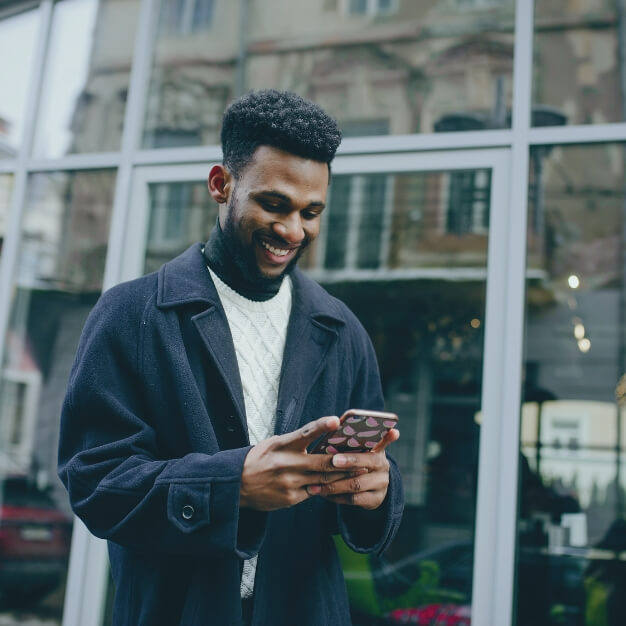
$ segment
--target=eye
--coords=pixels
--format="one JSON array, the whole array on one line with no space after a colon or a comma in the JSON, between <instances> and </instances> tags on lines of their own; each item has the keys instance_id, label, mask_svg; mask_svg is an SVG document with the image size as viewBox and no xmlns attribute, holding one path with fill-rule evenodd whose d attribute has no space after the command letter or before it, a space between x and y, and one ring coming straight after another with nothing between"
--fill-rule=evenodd
<instances>
[{"instance_id":1,"label":"eye","mask_svg":"<svg viewBox=\"0 0 626 626\"><path fill-rule=\"evenodd\" d=\"M303 210L301 214L304 219L308 220L312 220L320 216L321 211L311 210Z\"/></svg>"},{"instance_id":2,"label":"eye","mask_svg":"<svg viewBox=\"0 0 626 626\"><path fill-rule=\"evenodd\" d=\"M261 199L263 200L259 200L259 202L264 209L271 212L275 212L280 210L281 206L282 205L278 204L265 200Z\"/></svg>"}]
</instances>

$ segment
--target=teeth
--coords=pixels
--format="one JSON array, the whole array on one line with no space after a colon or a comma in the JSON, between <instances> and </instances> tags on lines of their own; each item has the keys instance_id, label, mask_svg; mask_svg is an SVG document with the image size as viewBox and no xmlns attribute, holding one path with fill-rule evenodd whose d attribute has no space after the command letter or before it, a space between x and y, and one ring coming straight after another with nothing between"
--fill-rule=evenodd
<instances>
[{"instance_id":1,"label":"teeth","mask_svg":"<svg viewBox=\"0 0 626 626\"><path fill-rule=\"evenodd\" d=\"M279 256L284 256L288 254L290 250L286 249L282 249L276 248L264 241L261 241L262 245L273 254Z\"/></svg>"}]
</instances>

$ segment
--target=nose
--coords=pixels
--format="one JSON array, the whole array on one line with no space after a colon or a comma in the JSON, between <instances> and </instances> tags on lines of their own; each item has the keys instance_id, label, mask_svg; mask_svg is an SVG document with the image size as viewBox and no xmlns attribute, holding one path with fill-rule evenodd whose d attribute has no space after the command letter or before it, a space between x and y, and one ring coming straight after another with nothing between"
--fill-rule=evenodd
<instances>
[{"instance_id":1,"label":"nose","mask_svg":"<svg viewBox=\"0 0 626 626\"><path fill-rule=\"evenodd\" d=\"M281 216L272 226L274 233L285 241L290 244L298 244L302 242L305 237L305 234L300 213L297 211L293 211L289 213Z\"/></svg>"}]
</instances>

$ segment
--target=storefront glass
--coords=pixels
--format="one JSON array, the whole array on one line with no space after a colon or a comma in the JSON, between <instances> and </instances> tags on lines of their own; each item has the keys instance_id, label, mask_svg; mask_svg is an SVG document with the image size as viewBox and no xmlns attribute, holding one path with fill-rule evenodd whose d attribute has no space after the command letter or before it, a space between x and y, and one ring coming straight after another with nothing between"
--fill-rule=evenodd
<instances>
[{"instance_id":1,"label":"storefront glass","mask_svg":"<svg viewBox=\"0 0 626 626\"><path fill-rule=\"evenodd\" d=\"M626 522L624 407L626 398L626 292L624 256L626 225L626 189L624 185L624 146L619 144L578 146L539 146L532 150L529 201L525 360L521 432L517 583L517 626L569 625L614 626L626 623L624 596L626 592Z\"/></svg>"},{"instance_id":2,"label":"storefront glass","mask_svg":"<svg viewBox=\"0 0 626 626\"><path fill-rule=\"evenodd\" d=\"M575 2L564 2L560 0L542 0L535 3L535 15L533 53L534 65L532 102L533 106L532 125L537 126L551 126L567 124L593 124L625 121L624 91L626 78L624 72L626 20L626 3L622 0L579 0Z\"/></svg>"},{"instance_id":3,"label":"storefront glass","mask_svg":"<svg viewBox=\"0 0 626 626\"><path fill-rule=\"evenodd\" d=\"M56 463L60 409L81 330L87 315L101 292L115 178L114 171L33 173L29 179L18 264L0 382L0 585L1 599L0 618L9 620L16 610L26 611L29 619L46 618L50 624L60 624L63 606L63 591L68 561L72 523L67 494L56 477Z\"/></svg>"},{"instance_id":4,"label":"storefront glass","mask_svg":"<svg viewBox=\"0 0 626 626\"><path fill-rule=\"evenodd\" d=\"M54 4L51 36L46 62L43 87L36 128L34 151L36 156L54 158L73 153L116 151L120 149L127 95L139 10L140 0L62 0Z\"/></svg>"},{"instance_id":5,"label":"storefront glass","mask_svg":"<svg viewBox=\"0 0 626 626\"><path fill-rule=\"evenodd\" d=\"M511 127L513 57L514 3L507 0L499 2L461 1L450 2L399 0L330 1L282 0L271 2L273 10L267 11L268 0L251 0L248 20L245 74L246 89L272 87L294 91L319 103L338 119L346 136L424 133Z\"/></svg>"},{"instance_id":6,"label":"storefront glass","mask_svg":"<svg viewBox=\"0 0 626 626\"><path fill-rule=\"evenodd\" d=\"M143 147L152 148L218 144L221 116L226 105L237 93L237 68L240 52L240 15L241 3L230 0L161 0L156 3L159 11L158 24L145 119Z\"/></svg>"},{"instance_id":7,"label":"storefront glass","mask_svg":"<svg viewBox=\"0 0 626 626\"><path fill-rule=\"evenodd\" d=\"M3 95L0 99L0 159L15 157L20 147L24 128L24 117L26 110L26 100L34 66L33 61L39 24L39 12L35 10L20 11L19 3L10 14L3 15L0 5L0 91Z\"/></svg>"},{"instance_id":8,"label":"storefront glass","mask_svg":"<svg viewBox=\"0 0 626 626\"><path fill-rule=\"evenodd\" d=\"M272 87L294 91L321 104L338 119L345 136L379 135L506 128L511 124L514 6L511 0L497 3L465 2L455 3L369 0L365 2L284 0L277 1L255 0L248 3L219 0L203 3L196 0L162 0L144 136L144 147L190 146L217 143L221 113L225 105L242 91Z\"/></svg>"}]
</instances>

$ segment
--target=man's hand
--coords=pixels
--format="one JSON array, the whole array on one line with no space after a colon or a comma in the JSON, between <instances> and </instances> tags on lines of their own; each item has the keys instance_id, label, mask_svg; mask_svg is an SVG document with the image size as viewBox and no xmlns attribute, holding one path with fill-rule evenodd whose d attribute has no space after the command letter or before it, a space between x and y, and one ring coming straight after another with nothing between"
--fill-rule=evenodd
<instances>
[{"instance_id":1,"label":"man's hand","mask_svg":"<svg viewBox=\"0 0 626 626\"><path fill-rule=\"evenodd\" d=\"M384 450L390 443L398 439L400 433L393 428L371 452L338 454L334 456L327 454L307 454L306 447L326 432L332 432L339 427L339 419L334 416L320 418L291 433L272 437L252 447L244 462L240 490L240 506L265 511L269 511L292 506L314 495L322 495L336 503L357 505L367 509L376 509L385 498L389 481L389 465Z\"/></svg>"},{"instance_id":2,"label":"man's hand","mask_svg":"<svg viewBox=\"0 0 626 626\"><path fill-rule=\"evenodd\" d=\"M332 432L339 427L339 419L334 416L320 418L291 433L279 436L274 436L252 447L245 459L241 478L240 495L240 506L265 511L269 511L292 506L320 492L320 486L335 481L340 481L360 473L354 470L338 468L333 465L331 456L323 454L307 454L306 447L326 432Z\"/></svg>"},{"instance_id":3,"label":"man's hand","mask_svg":"<svg viewBox=\"0 0 626 626\"><path fill-rule=\"evenodd\" d=\"M320 486L319 490L309 489L338 504L354 505L371 510L378 508L382 503L386 495L389 482L389 462L386 457L385 448L399 438L399 431L392 428L371 452L355 453L339 453L332 457L333 466L338 469L351 472L351 477L331 482Z\"/></svg>"}]
</instances>

